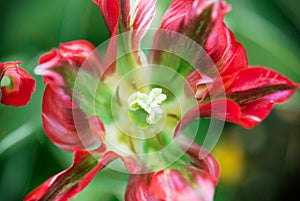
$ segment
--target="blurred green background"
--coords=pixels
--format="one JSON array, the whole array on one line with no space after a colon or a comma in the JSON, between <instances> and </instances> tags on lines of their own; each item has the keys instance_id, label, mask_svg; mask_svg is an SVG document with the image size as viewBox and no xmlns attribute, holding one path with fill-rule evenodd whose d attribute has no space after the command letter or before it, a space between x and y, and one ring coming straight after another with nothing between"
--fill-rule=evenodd
<instances>
[{"instance_id":1,"label":"blurred green background","mask_svg":"<svg viewBox=\"0 0 300 201\"><path fill-rule=\"evenodd\" d=\"M216 191L215 201L277 201L288 200L293 196L297 196L300 174L300 95L298 91L291 100L283 105L277 105L270 115L263 123L252 130L247 130L231 124L226 125L224 132L214 152L221 165L222 176ZM93 4L91 0L18 0L14 1L0 0L0 62L22 60L22 67L33 75L33 69L37 64L39 56L62 42L78 39L87 39L97 46L109 37L97 5ZM41 101L44 88L42 78L34 75L37 81L37 89L29 105L21 108L16 108L0 105L0 201L9 201L22 200L26 194L51 176L70 166L72 159L72 154L63 152L52 144L44 134L41 124ZM282 73L296 82L300 82L300 15L299 11L300 5L299 0L227 0L232 6L232 11L226 16L226 22L236 35L238 41L241 41L247 51L250 64L267 66ZM74 201L104 201L123 200L126 185L127 175L105 169L99 173L93 181ZM154 27L158 27L161 17L171 0L158 0L158 9Z\"/></svg>"}]
</instances>

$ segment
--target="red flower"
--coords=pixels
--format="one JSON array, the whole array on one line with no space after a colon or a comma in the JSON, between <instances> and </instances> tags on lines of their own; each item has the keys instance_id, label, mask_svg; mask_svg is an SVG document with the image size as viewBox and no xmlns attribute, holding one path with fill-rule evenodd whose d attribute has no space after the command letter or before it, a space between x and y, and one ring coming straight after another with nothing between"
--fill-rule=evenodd
<instances>
[{"instance_id":1,"label":"red flower","mask_svg":"<svg viewBox=\"0 0 300 201\"><path fill-rule=\"evenodd\" d=\"M122 77L133 69L142 65L141 54L140 43L155 14L155 0L141 0L137 1L127 0L94 0L101 10L111 37L104 63L97 52L93 52L94 46L86 41L75 41L61 44L59 49L55 49L41 57L36 73L42 75L47 85L43 101L43 125L46 133L53 143L64 150L75 152L74 163L71 168L51 178L31 193L25 200L66 200L81 191L91 180L97 172L115 158L121 158L130 174L140 173L144 170L152 170L156 163L150 160L143 160L140 156L159 152L166 146L181 136L180 131L192 121L203 118L215 118L239 124L247 128L251 128L261 122L269 113L273 105L288 100L299 86L278 73L262 67L249 68L245 51L242 45L237 42L233 34L222 21L230 8L224 1L194 0L181 1L174 0L163 18L161 28L164 32L158 31L154 40L148 64L156 64L169 67L175 72L186 79L185 86L174 86L185 101L187 96L191 100L196 99L199 103L196 107L185 109L184 115L179 112L176 95L144 81L158 78L169 79L172 75L156 75L149 72ZM126 193L126 201L166 200L188 200L209 201L213 199L214 190L219 178L219 166L213 157L194 144L185 149L188 160L179 159L169 167L155 172L131 176ZM182 41L174 41L174 33L180 33L194 40L190 45L195 42L206 50L207 54L200 57L191 57L196 63L197 69L182 59L158 48L163 45L170 49ZM122 48L130 50L127 55L116 62L118 50ZM119 38L114 36L129 30L129 37L122 38L121 47L118 49ZM183 43L181 52L188 51L192 56L197 54L191 46L185 48ZM169 162L168 155L162 155L162 164ZM162 106L166 100L166 115ZM151 139L140 140L149 134ZM97 147L88 154L87 149ZM178 151L176 145L172 152ZM165 120L164 126L158 125ZM186 89L186 94L181 92ZM151 70L156 71L154 66Z\"/></svg>"},{"instance_id":2,"label":"red flower","mask_svg":"<svg viewBox=\"0 0 300 201\"><path fill-rule=\"evenodd\" d=\"M32 94L35 90L35 81L26 71L19 67L20 62L7 62L5 63L0 63L0 83L3 79L7 79L7 84L6 82L4 86L2 82L0 97L1 99L1 103L5 104L6 105L18 106L22 106L26 105L29 101Z\"/></svg>"}]
</instances>

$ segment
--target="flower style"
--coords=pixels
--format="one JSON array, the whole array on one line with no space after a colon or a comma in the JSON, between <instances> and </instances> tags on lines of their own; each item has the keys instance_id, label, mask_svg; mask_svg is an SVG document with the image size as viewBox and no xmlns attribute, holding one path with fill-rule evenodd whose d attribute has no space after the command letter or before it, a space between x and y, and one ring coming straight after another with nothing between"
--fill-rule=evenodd
<instances>
[{"instance_id":1,"label":"flower style","mask_svg":"<svg viewBox=\"0 0 300 201\"><path fill-rule=\"evenodd\" d=\"M17 107L26 105L29 101L33 92L35 91L35 81L26 71L19 67L19 65L23 62L7 62L3 63L0 63L0 74L1 94L0 92L1 103L7 105L15 106Z\"/></svg>"},{"instance_id":2,"label":"flower style","mask_svg":"<svg viewBox=\"0 0 300 201\"><path fill-rule=\"evenodd\" d=\"M43 99L43 126L46 133L53 143L65 151L74 152L74 163L70 168L52 177L28 195L25 201L46 200L68 200L85 188L95 175L99 171L113 160L118 158L122 160L127 170L131 174L125 198L129 201L164 200L186 200L209 201L213 200L214 190L219 178L219 167L216 160L203 148L195 144L185 136L191 122L205 118L219 119L241 125L246 128L251 128L261 122L269 113L275 103L282 103L290 98L299 86L280 74L264 67L248 67L246 52L223 21L226 14L231 8L224 0L217 1L201 0L173 1L163 17L161 26L155 35L148 59L142 49L141 42L155 14L155 0L94 0L101 10L111 37L104 60L91 43L81 40L60 44L60 49L55 49L43 55L35 72L44 77L46 87ZM170 50L180 47L180 55ZM196 51L200 45L207 53ZM187 56L191 60L185 61L182 56ZM182 43L188 38L193 42ZM120 55L120 49L126 53Z\"/></svg>"}]
</instances>

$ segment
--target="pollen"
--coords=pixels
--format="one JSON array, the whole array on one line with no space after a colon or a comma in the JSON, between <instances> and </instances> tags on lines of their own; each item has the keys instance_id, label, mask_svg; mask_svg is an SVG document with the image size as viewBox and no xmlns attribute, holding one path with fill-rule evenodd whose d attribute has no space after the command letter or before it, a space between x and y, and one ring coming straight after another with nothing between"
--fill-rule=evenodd
<instances>
[{"instance_id":1,"label":"pollen","mask_svg":"<svg viewBox=\"0 0 300 201\"><path fill-rule=\"evenodd\" d=\"M163 116L164 111L161 109L160 104L166 100L167 96L166 95L162 93L162 89L160 88L155 88L151 90L149 94L142 93L138 91L133 94L128 98L129 106L129 110L134 111L138 111L136 110L142 109L148 114L146 119L148 124L154 124L158 122Z\"/></svg>"}]
</instances>

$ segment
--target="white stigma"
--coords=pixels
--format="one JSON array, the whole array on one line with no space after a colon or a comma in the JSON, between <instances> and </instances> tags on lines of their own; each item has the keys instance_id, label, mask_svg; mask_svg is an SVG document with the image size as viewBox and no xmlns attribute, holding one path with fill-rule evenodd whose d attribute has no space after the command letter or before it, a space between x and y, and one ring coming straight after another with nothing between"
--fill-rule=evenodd
<instances>
[{"instance_id":1,"label":"white stigma","mask_svg":"<svg viewBox=\"0 0 300 201\"><path fill-rule=\"evenodd\" d=\"M147 94L142 93L138 91L131 95L128 99L129 104L129 108L131 111L135 111L141 108L146 112L148 113L147 122L150 124L154 124L160 120L163 116L163 111L160 107L160 104L168 98L165 94L162 94L162 89L160 88L155 88L150 91L149 95Z\"/></svg>"}]
</instances>

